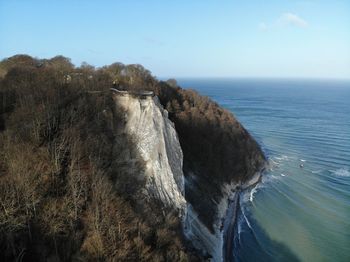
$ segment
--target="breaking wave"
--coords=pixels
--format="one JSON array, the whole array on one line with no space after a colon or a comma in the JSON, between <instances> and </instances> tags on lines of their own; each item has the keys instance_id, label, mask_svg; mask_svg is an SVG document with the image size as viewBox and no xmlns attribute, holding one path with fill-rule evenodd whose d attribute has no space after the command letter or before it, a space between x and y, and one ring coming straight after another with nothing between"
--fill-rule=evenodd
<instances>
[{"instance_id":1,"label":"breaking wave","mask_svg":"<svg viewBox=\"0 0 350 262\"><path fill-rule=\"evenodd\" d=\"M331 173L337 176L346 177L350 177L350 172L348 168L339 168L341 169L333 170L329 170Z\"/></svg>"},{"instance_id":2,"label":"breaking wave","mask_svg":"<svg viewBox=\"0 0 350 262\"><path fill-rule=\"evenodd\" d=\"M209 84L206 80L205 84L195 81L187 86L202 85L202 91L234 112L243 125L252 133L268 157L268 163L259 185L241 192L240 199L241 212L238 212L235 238L234 261L277 261L281 260L288 261L319 261L323 260L338 261L349 261L350 247L349 223L350 211L349 207L350 199L350 147L349 130L350 96L349 81L346 85L335 82L299 82L294 86L294 82L232 81L217 82L216 80Z\"/></svg>"},{"instance_id":3,"label":"breaking wave","mask_svg":"<svg viewBox=\"0 0 350 262\"><path fill-rule=\"evenodd\" d=\"M249 198L250 202L253 202L254 198L254 194L257 192L258 184L250 191L250 197Z\"/></svg>"}]
</instances>

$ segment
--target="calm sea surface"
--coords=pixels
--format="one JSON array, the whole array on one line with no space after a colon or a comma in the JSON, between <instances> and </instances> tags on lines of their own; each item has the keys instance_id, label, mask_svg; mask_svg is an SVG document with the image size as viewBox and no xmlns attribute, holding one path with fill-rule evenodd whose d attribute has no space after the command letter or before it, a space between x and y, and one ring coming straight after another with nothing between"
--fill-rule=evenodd
<instances>
[{"instance_id":1,"label":"calm sea surface","mask_svg":"<svg viewBox=\"0 0 350 262\"><path fill-rule=\"evenodd\" d=\"M241 209L239 213L234 244L235 257L237 261L350 261L350 82L338 81L284 80L243 80L221 79L179 79L178 84L185 88L192 88L210 97L224 107L233 112L240 122L244 125L260 144L268 157L270 167L264 176L262 183L249 192L245 192L241 198Z\"/></svg>"}]
</instances>

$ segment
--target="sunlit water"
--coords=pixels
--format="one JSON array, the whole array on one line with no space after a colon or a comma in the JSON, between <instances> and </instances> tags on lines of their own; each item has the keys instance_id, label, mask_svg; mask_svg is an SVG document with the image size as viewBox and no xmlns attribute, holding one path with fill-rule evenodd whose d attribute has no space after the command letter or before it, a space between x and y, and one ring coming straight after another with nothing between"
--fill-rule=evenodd
<instances>
[{"instance_id":1,"label":"sunlit water","mask_svg":"<svg viewBox=\"0 0 350 262\"><path fill-rule=\"evenodd\" d=\"M262 183L249 192L245 192L241 198L241 209L239 213L236 238L234 242L235 260L240 261L350 261L350 83L337 81L242 80L202 79L180 79L179 84L184 87L191 87L210 97L226 108L232 111L239 120L250 132L260 144L269 159L270 168L263 177Z\"/></svg>"}]
</instances>

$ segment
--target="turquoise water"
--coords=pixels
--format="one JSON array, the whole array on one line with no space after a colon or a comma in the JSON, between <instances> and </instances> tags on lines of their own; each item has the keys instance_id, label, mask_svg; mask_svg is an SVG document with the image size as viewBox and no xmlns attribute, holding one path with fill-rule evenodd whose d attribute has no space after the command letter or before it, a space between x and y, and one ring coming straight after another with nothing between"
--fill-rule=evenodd
<instances>
[{"instance_id":1,"label":"turquoise water","mask_svg":"<svg viewBox=\"0 0 350 262\"><path fill-rule=\"evenodd\" d=\"M263 178L262 183L242 196L234 247L236 261L350 261L350 82L334 81L290 80L247 80L213 79L179 79L181 87L197 89L201 94L207 95L232 112L261 145L269 160L269 167Z\"/></svg>"}]
</instances>

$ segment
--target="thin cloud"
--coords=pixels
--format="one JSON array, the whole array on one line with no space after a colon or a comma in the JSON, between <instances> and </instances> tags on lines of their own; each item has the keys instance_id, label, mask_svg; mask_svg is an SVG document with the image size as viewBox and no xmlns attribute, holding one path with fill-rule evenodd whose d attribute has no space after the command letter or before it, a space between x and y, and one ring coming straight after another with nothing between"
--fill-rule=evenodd
<instances>
[{"instance_id":1,"label":"thin cloud","mask_svg":"<svg viewBox=\"0 0 350 262\"><path fill-rule=\"evenodd\" d=\"M282 24L291 25L303 28L307 27L308 25L307 21L306 21L297 15L292 13L286 13L282 14L279 20Z\"/></svg>"},{"instance_id":2,"label":"thin cloud","mask_svg":"<svg viewBox=\"0 0 350 262\"><path fill-rule=\"evenodd\" d=\"M263 31L270 31L275 29L280 26L284 27L287 26L293 26L301 28L305 28L309 26L309 23L305 20L299 16L293 13L289 12L288 13L284 13L279 16L279 18L269 24L262 21L257 25L258 30Z\"/></svg>"},{"instance_id":3,"label":"thin cloud","mask_svg":"<svg viewBox=\"0 0 350 262\"><path fill-rule=\"evenodd\" d=\"M268 27L266 23L262 22L260 23L259 23L258 27L260 31L267 31L268 29Z\"/></svg>"}]
</instances>

